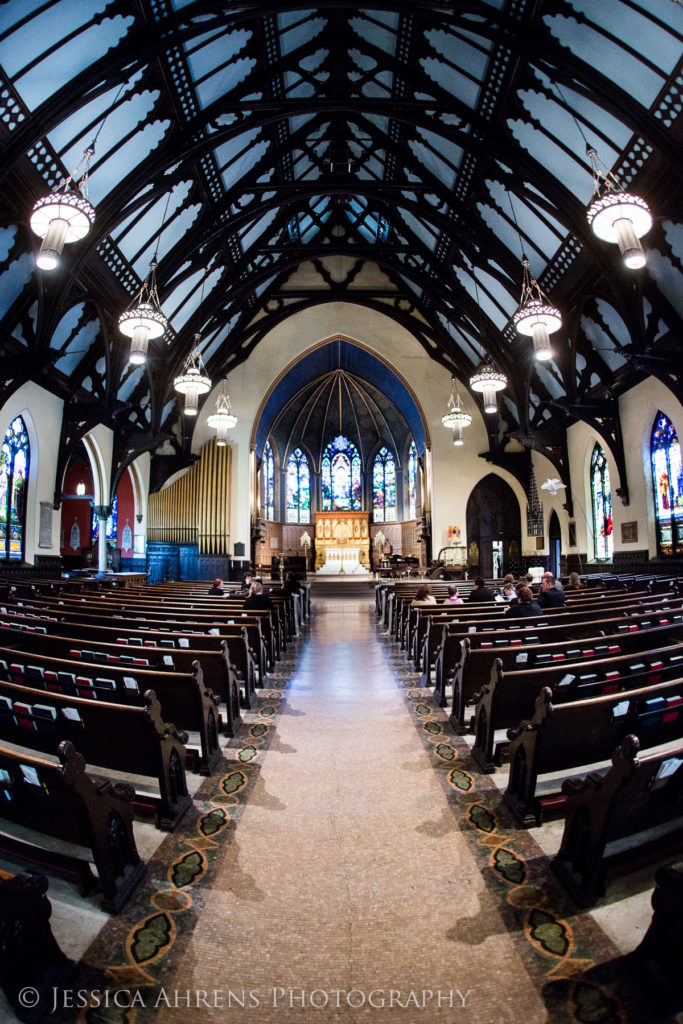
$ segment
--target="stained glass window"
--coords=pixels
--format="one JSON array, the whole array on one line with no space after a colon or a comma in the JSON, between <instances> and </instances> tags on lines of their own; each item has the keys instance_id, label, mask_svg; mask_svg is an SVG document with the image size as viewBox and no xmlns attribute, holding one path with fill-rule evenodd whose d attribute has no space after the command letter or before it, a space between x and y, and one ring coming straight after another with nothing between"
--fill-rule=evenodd
<instances>
[{"instance_id":1,"label":"stained glass window","mask_svg":"<svg viewBox=\"0 0 683 1024\"><path fill-rule=\"evenodd\" d=\"M356 511L362 508L361 463L357 447L343 435L338 435L325 448L321 464L322 511L347 510Z\"/></svg>"},{"instance_id":2,"label":"stained glass window","mask_svg":"<svg viewBox=\"0 0 683 1024\"><path fill-rule=\"evenodd\" d=\"M602 560L611 560L613 552L613 530L611 492L607 461L604 450L596 443L592 454L590 475L593 518L594 558Z\"/></svg>"},{"instance_id":3,"label":"stained glass window","mask_svg":"<svg viewBox=\"0 0 683 1024\"><path fill-rule=\"evenodd\" d=\"M0 558L21 560L24 556L26 490L29 466L29 443L26 428L22 417L18 417L12 421L5 433L0 454Z\"/></svg>"},{"instance_id":4,"label":"stained glass window","mask_svg":"<svg viewBox=\"0 0 683 1024\"><path fill-rule=\"evenodd\" d=\"M106 522L106 530L105 535L107 540L116 539L117 535L117 521L118 499L115 495L111 508L111 513ZM99 520L95 514L93 508L91 528L91 544L95 544L98 539L99 531Z\"/></svg>"},{"instance_id":5,"label":"stained glass window","mask_svg":"<svg viewBox=\"0 0 683 1024\"><path fill-rule=\"evenodd\" d=\"M375 457L373 468L373 518L375 522L386 522L395 521L397 517L396 500L396 463L393 455L386 447L382 447Z\"/></svg>"},{"instance_id":6,"label":"stained glass window","mask_svg":"<svg viewBox=\"0 0 683 1024\"><path fill-rule=\"evenodd\" d=\"M270 443L267 441L264 448L262 466L263 492L265 511L265 518L268 520L274 520L274 458L272 449Z\"/></svg>"},{"instance_id":7,"label":"stained glass window","mask_svg":"<svg viewBox=\"0 0 683 1024\"><path fill-rule=\"evenodd\" d=\"M650 445L658 554L663 555L679 554L683 549L683 473L679 440L673 423L660 411L655 418Z\"/></svg>"},{"instance_id":8,"label":"stained glass window","mask_svg":"<svg viewBox=\"0 0 683 1024\"><path fill-rule=\"evenodd\" d=\"M408 519L416 519L417 497L417 470L418 466L417 457L417 450L414 441L411 441L408 454Z\"/></svg>"},{"instance_id":9,"label":"stained glass window","mask_svg":"<svg viewBox=\"0 0 683 1024\"><path fill-rule=\"evenodd\" d=\"M310 473L307 457L298 447L289 456L287 461L286 496L287 522L302 523L310 523L310 511L311 507L310 494Z\"/></svg>"}]
</instances>

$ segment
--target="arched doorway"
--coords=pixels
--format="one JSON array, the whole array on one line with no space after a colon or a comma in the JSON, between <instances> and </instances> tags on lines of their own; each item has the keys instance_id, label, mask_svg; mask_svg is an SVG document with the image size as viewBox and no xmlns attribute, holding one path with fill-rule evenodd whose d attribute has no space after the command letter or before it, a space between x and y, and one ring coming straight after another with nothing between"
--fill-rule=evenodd
<instances>
[{"instance_id":1,"label":"arched doorway","mask_svg":"<svg viewBox=\"0 0 683 1024\"><path fill-rule=\"evenodd\" d=\"M557 579L561 574L561 532L559 520L555 511L553 511L550 517L548 527L549 555L549 564L550 570Z\"/></svg>"},{"instance_id":2,"label":"arched doorway","mask_svg":"<svg viewBox=\"0 0 683 1024\"><path fill-rule=\"evenodd\" d=\"M501 576L509 571L518 572L518 563L521 551L521 521L518 501L511 487L497 475L491 473L475 486L468 499L466 516L468 545L468 555L472 568L484 577L490 578L494 576L494 559L496 575ZM474 565L475 555L478 556L478 566Z\"/></svg>"}]
</instances>

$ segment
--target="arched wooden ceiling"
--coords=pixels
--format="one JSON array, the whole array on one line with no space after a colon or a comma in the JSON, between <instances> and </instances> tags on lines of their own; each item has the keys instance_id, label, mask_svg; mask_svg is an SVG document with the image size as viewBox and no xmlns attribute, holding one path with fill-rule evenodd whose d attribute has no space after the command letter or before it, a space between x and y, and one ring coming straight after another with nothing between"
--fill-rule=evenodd
<instances>
[{"instance_id":1,"label":"arched wooden ceiling","mask_svg":"<svg viewBox=\"0 0 683 1024\"><path fill-rule=\"evenodd\" d=\"M188 0L24 0L0 6L0 123L2 198L0 224L0 359L5 395L32 378L68 398L62 442L73 445L92 422L103 421L116 429L119 465L168 436L181 413L171 384L198 333L210 375L216 381L248 357L264 334L296 310L340 298L384 311L413 332L426 352L465 381L485 354L509 376L500 420L491 426L492 453L512 436L543 451L563 470L563 427L574 417L593 418L616 437L614 396L644 373L654 373L677 392L683 305L680 155L683 35L683 8L670 0L493 0L282 3ZM622 268L616 249L593 238L584 215L593 190L585 139L623 183L646 196L655 214L646 269L633 273ZM28 219L32 203L76 167L93 137L96 141L88 188L97 216L88 238L66 249L60 267L51 274L35 270ZM538 365L510 322L521 293L521 251L528 255L532 272L565 315L553 364ZM164 340L153 343L147 368L132 368L116 320L140 287L157 247L159 296L170 326ZM175 434L180 449L190 447L187 426Z\"/></svg>"}]
</instances>

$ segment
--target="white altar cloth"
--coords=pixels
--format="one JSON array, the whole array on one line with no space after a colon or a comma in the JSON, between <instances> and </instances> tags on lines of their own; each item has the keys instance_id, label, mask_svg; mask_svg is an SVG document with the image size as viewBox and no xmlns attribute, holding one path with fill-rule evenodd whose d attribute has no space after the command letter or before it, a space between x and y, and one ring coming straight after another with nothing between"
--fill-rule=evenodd
<instances>
[{"instance_id":1,"label":"white altar cloth","mask_svg":"<svg viewBox=\"0 0 683 1024\"><path fill-rule=\"evenodd\" d=\"M325 548L326 561L323 566L317 570L316 575L347 574L369 575L368 571L359 560L360 549L348 546L339 546Z\"/></svg>"}]
</instances>

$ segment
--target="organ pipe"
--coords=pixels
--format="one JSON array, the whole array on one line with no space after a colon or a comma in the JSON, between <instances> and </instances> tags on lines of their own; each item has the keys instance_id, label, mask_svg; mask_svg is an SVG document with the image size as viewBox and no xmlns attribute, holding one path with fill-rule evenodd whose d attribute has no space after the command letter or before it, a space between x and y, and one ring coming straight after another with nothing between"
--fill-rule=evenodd
<instances>
[{"instance_id":1,"label":"organ pipe","mask_svg":"<svg viewBox=\"0 0 683 1024\"><path fill-rule=\"evenodd\" d=\"M148 541L172 543L197 543L200 554L225 554L229 553L230 514L231 447L227 446L219 447L213 438L202 447L200 459L182 478L156 494L150 495L148 506Z\"/></svg>"}]
</instances>

